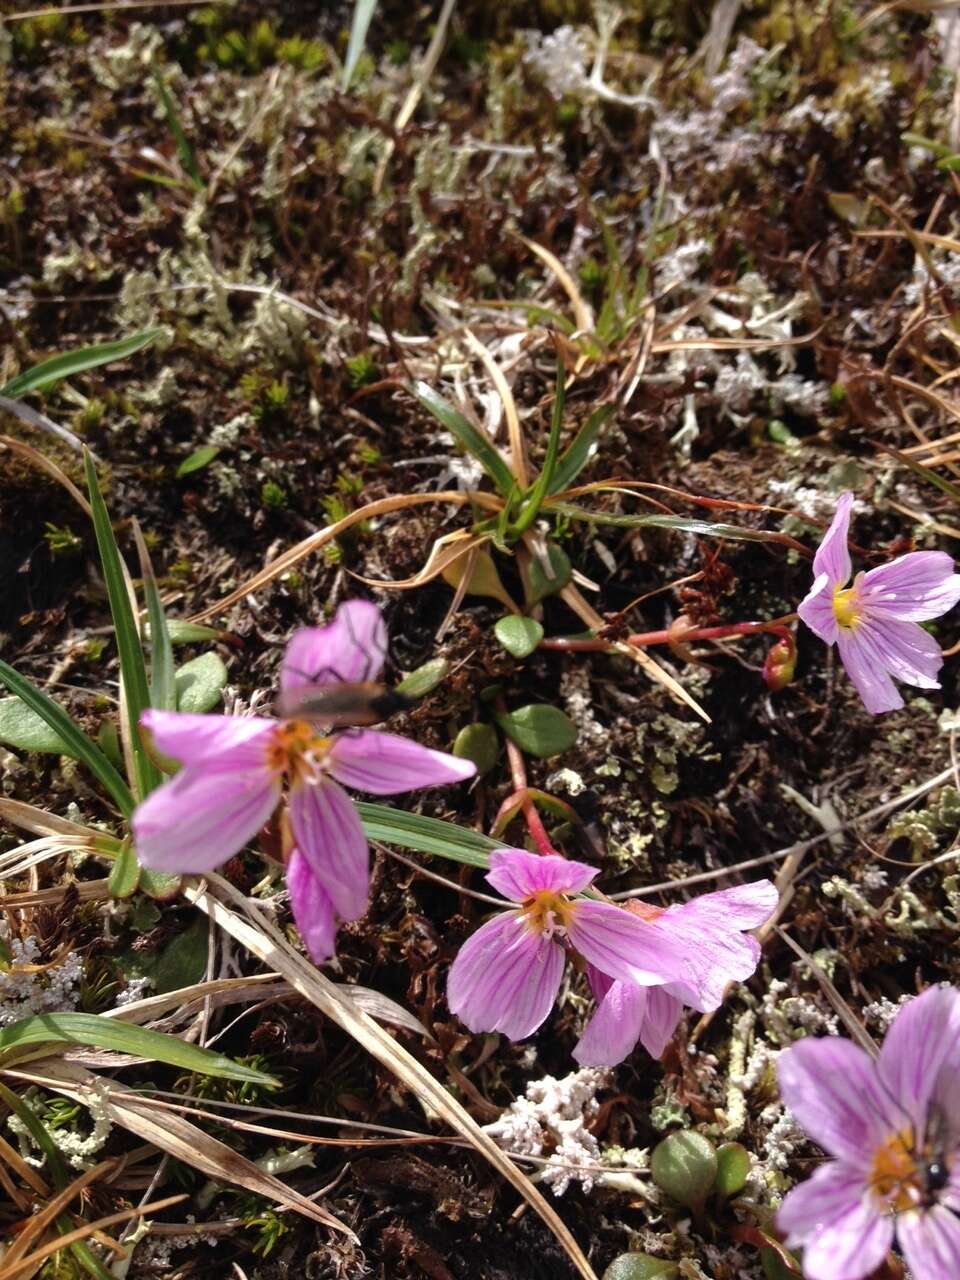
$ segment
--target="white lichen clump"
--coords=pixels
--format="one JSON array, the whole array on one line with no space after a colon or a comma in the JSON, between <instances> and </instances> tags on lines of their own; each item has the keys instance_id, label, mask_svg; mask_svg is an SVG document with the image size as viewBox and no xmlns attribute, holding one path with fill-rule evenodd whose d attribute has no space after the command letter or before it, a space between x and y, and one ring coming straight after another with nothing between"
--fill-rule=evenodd
<instances>
[{"instance_id":1,"label":"white lichen clump","mask_svg":"<svg viewBox=\"0 0 960 1280\"><path fill-rule=\"evenodd\" d=\"M30 1016L46 1013L72 1011L76 1008L82 974L82 960L78 953L70 952L56 965L37 971L41 954L37 940L31 936L25 939L6 937L11 954L10 968L0 972L0 1027L8 1026Z\"/></svg>"},{"instance_id":2,"label":"white lichen clump","mask_svg":"<svg viewBox=\"0 0 960 1280\"><path fill-rule=\"evenodd\" d=\"M608 1069L584 1068L559 1080L551 1076L528 1084L525 1097L517 1099L497 1121L484 1128L506 1150L517 1155L541 1156L549 1152L541 1177L559 1197L572 1183L579 1180L588 1192L603 1175L597 1167L601 1161L601 1152L596 1138L587 1130L586 1123L598 1113L597 1092L606 1085L612 1074Z\"/></svg>"}]
</instances>

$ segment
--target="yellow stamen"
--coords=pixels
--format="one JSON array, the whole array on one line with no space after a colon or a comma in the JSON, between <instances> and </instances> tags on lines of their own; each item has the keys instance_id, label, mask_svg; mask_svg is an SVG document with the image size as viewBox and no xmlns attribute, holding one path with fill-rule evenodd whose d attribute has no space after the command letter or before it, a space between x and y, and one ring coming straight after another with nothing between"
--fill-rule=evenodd
<instances>
[{"instance_id":1,"label":"yellow stamen","mask_svg":"<svg viewBox=\"0 0 960 1280\"><path fill-rule=\"evenodd\" d=\"M860 621L859 589L855 585L846 589L835 588L833 596L833 608L836 620L840 626L853 629Z\"/></svg>"},{"instance_id":2,"label":"yellow stamen","mask_svg":"<svg viewBox=\"0 0 960 1280\"><path fill-rule=\"evenodd\" d=\"M557 930L567 931L574 914L575 904L562 894L553 891L545 890L536 893L524 901L521 911L527 925L532 931L550 937Z\"/></svg>"},{"instance_id":3,"label":"yellow stamen","mask_svg":"<svg viewBox=\"0 0 960 1280\"><path fill-rule=\"evenodd\" d=\"M892 1135L877 1151L874 1159L868 1184L873 1195L882 1205L896 1212L902 1212L915 1207L921 1202L924 1194L923 1173L914 1149L914 1140L912 1131L909 1127Z\"/></svg>"},{"instance_id":4,"label":"yellow stamen","mask_svg":"<svg viewBox=\"0 0 960 1280\"><path fill-rule=\"evenodd\" d=\"M298 776L305 779L315 775L317 767L329 751L333 742L332 738L318 735L310 724L304 721L288 720L280 723L274 732L267 749L267 758L270 769L280 772L286 772L293 782Z\"/></svg>"}]
</instances>

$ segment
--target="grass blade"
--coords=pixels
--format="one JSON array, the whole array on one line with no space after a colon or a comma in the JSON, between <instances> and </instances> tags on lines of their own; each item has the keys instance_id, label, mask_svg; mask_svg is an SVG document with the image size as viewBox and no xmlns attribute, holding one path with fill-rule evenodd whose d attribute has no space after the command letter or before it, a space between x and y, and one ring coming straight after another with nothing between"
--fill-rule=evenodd
<instances>
[{"instance_id":1,"label":"grass blade","mask_svg":"<svg viewBox=\"0 0 960 1280\"><path fill-rule=\"evenodd\" d=\"M84 1045L150 1059L191 1072L274 1088L279 1084L273 1077L235 1062L225 1056L186 1042L178 1037L94 1014L76 1013L51 1013L32 1016L0 1029L0 1055L23 1047L41 1044L61 1044Z\"/></svg>"},{"instance_id":2,"label":"grass blade","mask_svg":"<svg viewBox=\"0 0 960 1280\"><path fill-rule=\"evenodd\" d=\"M377 840L404 848L444 857L454 861L481 868L489 867L489 854L496 849L506 847L503 843L477 832L436 819L366 802L356 802L367 839Z\"/></svg>"},{"instance_id":3,"label":"grass blade","mask_svg":"<svg viewBox=\"0 0 960 1280\"><path fill-rule=\"evenodd\" d=\"M377 0L355 0L348 46L345 59L341 81L341 92L347 91L365 46L366 39L370 24L377 5Z\"/></svg>"},{"instance_id":4,"label":"grass blade","mask_svg":"<svg viewBox=\"0 0 960 1280\"><path fill-rule=\"evenodd\" d=\"M432 414L446 429L452 433L463 448L478 461L490 477L501 495L507 497L515 485L515 479L509 467L492 443L471 424L467 418L452 406L426 383L421 381L412 385L410 389L418 402Z\"/></svg>"},{"instance_id":5,"label":"grass blade","mask_svg":"<svg viewBox=\"0 0 960 1280\"><path fill-rule=\"evenodd\" d=\"M603 405L594 411L588 418L568 448L560 458L548 489L549 494L560 492L571 486L589 460L595 443L602 429L613 414L615 405Z\"/></svg>"},{"instance_id":6,"label":"grass blade","mask_svg":"<svg viewBox=\"0 0 960 1280\"><path fill-rule=\"evenodd\" d=\"M162 775L143 747L139 737L138 724L141 713L151 705L143 652L136 623L127 592L123 567L108 513L102 497L92 459L85 454L85 469L93 520L107 593L116 636L121 674L121 714L132 752L137 796L141 799L162 782Z\"/></svg>"},{"instance_id":7,"label":"grass blade","mask_svg":"<svg viewBox=\"0 0 960 1280\"><path fill-rule=\"evenodd\" d=\"M516 537L529 528L537 517L544 500L551 488L555 473L559 449L559 443L565 405L565 371L562 361L558 360L555 396L550 429L543 466L534 483L513 526L512 531Z\"/></svg>"},{"instance_id":8,"label":"grass blade","mask_svg":"<svg viewBox=\"0 0 960 1280\"><path fill-rule=\"evenodd\" d=\"M594 512L566 502L550 503L550 511L565 515L572 519L605 526L629 528L659 528L736 541L757 542L771 542L800 547L801 545L787 535L776 531L754 529L723 523L706 521L698 518L663 514L637 516L629 515L614 515L603 512Z\"/></svg>"},{"instance_id":9,"label":"grass blade","mask_svg":"<svg viewBox=\"0 0 960 1280\"><path fill-rule=\"evenodd\" d=\"M928 483L939 489L948 496L955 503L960 504L960 488L930 468L924 466L908 455L886 444L878 444L877 447L894 458Z\"/></svg>"},{"instance_id":10,"label":"grass blade","mask_svg":"<svg viewBox=\"0 0 960 1280\"><path fill-rule=\"evenodd\" d=\"M58 704L18 673L4 661L0 660L0 681L48 724L69 747L71 755L85 764L104 787L125 817L129 817L134 807L133 798L125 782L97 745L84 733Z\"/></svg>"},{"instance_id":11,"label":"grass blade","mask_svg":"<svg viewBox=\"0 0 960 1280\"><path fill-rule=\"evenodd\" d=\"M0 388L0 395L16 400L32 391L44 389L66 378L87 370L131 355L151 344L164 332L163 328L156 327L117 341L100 344L61 354L26 370Z\"/></svg>"},{"instance_id":12,"label":"grass blade","mask_svg":"<svg viewBox=\"0 0 960 1280\"><path fill-rule=\"evenodd\" d=\"M151 666L150 675L150 703L153 708L164 710L177 710L177 700L172 643L149 554L138 523L133 520L133 531L139 557L145 597L148 611Z\"/></svg>"},{"instance_id":13,"label":"grass blade","mask_svg":"<svg viewBox=\"0 0 960 1280\"><path fill-rule=\"evenodd\" d=\"M174 138L182 168L188 174L192 184L196 190L203 190L204 184L199 172L193 152L182 125L173 100L166 83L160 72L154 70L154 79L166 119Z\"/></svg>"}]
</instances>

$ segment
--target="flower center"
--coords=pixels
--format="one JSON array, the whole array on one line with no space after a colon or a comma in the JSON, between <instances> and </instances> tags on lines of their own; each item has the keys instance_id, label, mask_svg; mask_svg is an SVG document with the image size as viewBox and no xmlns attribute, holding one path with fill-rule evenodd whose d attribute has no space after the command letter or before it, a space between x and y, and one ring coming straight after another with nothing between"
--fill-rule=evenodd
<instances>
[{"instance_id":1,"label":"flower center","mask_svg":"<svg viewBox=\"0 0 960 1280\"><path fill-rule=\"evenodd\" d=\"M923 1169L914 1148L914 1140L912 1131L909 1127L891 1135L875 1154L868 1182L869 1187L875 1198L895 1212L901 1212L914 1208L923 1201L925 1190Z\"/></svg>"},{"instance_id":2,"label":"flower center","mask_svg":"<svg viewBox=\"0 0 960 1280\"><path fill-rule=\"evenodd\" d=\"M575 903L561 893L544 890L536 893L524 901L521 910L521 914L530 930L550 938L557 932L563 933L567 931L575 910Z\"/></svg>"},{"instance_id":3,"label":"flower center","mask_svg":"<svg viewBox=\"0 0 960 1280\"><path fill-rule=\"evenodd\" d=\"M852 587L845 589L835 588L833 596L833 610L837 622L840 626L850 629L854 628L860 621L860 610L859 593L856 583Z\"/></svg>"},{"instance_id":4,"label":"flower center","mask_svg":"<svg viewBox=\"0 0 960 1280\"><path fill-rule=\"evenodd\" d=\"M297 780L308 782L315 780L333 743L333 738L318 735L308 722L296 720L287 720L280 723L274 732L267 750L267 760L271 770L287 773L292 783Z\"/></svg>"}]
</instances>

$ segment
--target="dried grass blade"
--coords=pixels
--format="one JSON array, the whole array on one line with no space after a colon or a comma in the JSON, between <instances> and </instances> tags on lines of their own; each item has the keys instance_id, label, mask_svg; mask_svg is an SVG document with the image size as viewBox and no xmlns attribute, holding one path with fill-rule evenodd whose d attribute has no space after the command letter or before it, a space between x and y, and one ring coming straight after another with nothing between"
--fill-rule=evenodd
<instances>
[{"instance_id":1,"label":"dried grass blade","mask_svg":"<svg viewBox=\"0 0 960 1280\"><path fill-rule=\"evenodd\" d=\"M584 333L592 333L594 326L593 312L583 298L572 277L563 265L552 252L534 241L521 237L523 242L549 269L555 276L558 282L570 301L578 330Z\"/></svg>"},{"instance_id":2,"label":"dried grass blade","mask_svg":"<svg viewBox=\"0 0 960 1280\"><path fill-rule=\"evenodd\" d=\"M594 1270L566 1226L537 1189L513 1165L505 1154L425 1068L371 1019L344 998L336 986L293 949L267 919L251 920L249 904L220 876L209 875L207 886L185 885L184 894L257 957L286 978L292 986L400 1078L422 1102L428 1103L449 1125L466 1138L530 1204L553 1233L584 1280L597 1280ZM236 914L213 890L234 901L245 915Z\"/></svg>"},{"instance_id":3,"label":"dried grass blade","mask_svg":"<svg viewBox=\"0 0 960 1280\"><path fill-rule=\"evenodd\" d=\"M51 835L61 835L83 837L94 837L101 834L95 830L72 822L27 803L4 798L0 798L0 817L17 827L34 833L40 836Z\"/></svg>"},{"instance_id":4,"label":"dried grass blade","mask_svg":"<svg viewBox=\"0 0 960 1280\"><path fill-rule=\"evenodd\" d=\"M62 485L84 511L87 516L92 518L92 511L85 497L58 465L32 446L5 435L0 435L0 444L22 457L32 465L45 472Z\"/></svg>"},{"instance_id":5,"label":"dried grass blade","mask_svg":"<svg viewBox=\"0 0 960 1280\"><path fill-rule=\"evenodd\" d=\"M312 534L283 553L223 599L187 619L191 623L203 622L217 615L287 571L311 553L320 549L349 528L367 519L417 505L441 503L453 503L461 507L472 502L495 510L499 504L490 494L440 491L432 494L393 495L365 505L331 525Z\"/></svg>"},{"instance_id":6,"label":"dried grass blade","mask_svg":"<svg viewBox=\"0 0 960 1280\"><path fill-rule=\"evenodd\" d=\"M520 488L525 491L529 484L529 478L525 442L516 404L512 391L502 370L490 352L476 337L470 329L465 329L465 335L468 346L482 362L502 402L507 425L510 445L511 470Z\"/></svg>"},{"instance_id":7,"label":"dried grass blade","mask_svg":"<svg viewBox=\"0 0 960 1280\"><path fill-rule=\"evenodd\" d=\"M114 1160L107 1160L82 1173L54 1196L36 1213L32 1215L3 1255L4 1275L11 1265L23 1259L35 1239L47 1229L82 1190L100 1177L114 1166ZM64 1246L58 1242L58 1247Z\"/></svg>"},{"instance_id":8,"label":"dried grass blade","mask_svg":"<svg viewBox=\"0 0 960 1280\"><path fill-rule=\"evenodd\" d=\"M10 1069L3 1074L51 1088L86 1105L102 1106L113 1121L155 1146L213 1179L241 1186L355 1240L354 1233L335 1217L180 1115L165 1111L161 1121L156 1118L149 1103L142 1102L114 1081L62 1060L45 1059L30 1070Z\"/></svg>"},{"instance_id":9,"label":"dried grass blade","mask_svg":"<svg viewBox=\"0 0 960 1280\"><path fill-rule=\"evenodd\" d=\"M486 536L472 537L466 530L447 535L436 541L426 562L416 574L406 579L398 580L381 580L369 578L357 573L351 573L352 577L368 586L385 590L408 590L424 585L438 576L462 557L469 554L489 540ZM465 581L470 580L464 575Z\"/></svg>"}]
</instances>

